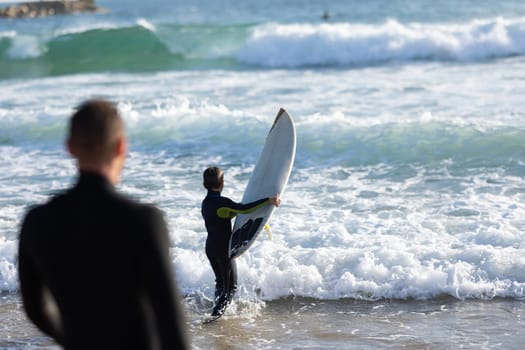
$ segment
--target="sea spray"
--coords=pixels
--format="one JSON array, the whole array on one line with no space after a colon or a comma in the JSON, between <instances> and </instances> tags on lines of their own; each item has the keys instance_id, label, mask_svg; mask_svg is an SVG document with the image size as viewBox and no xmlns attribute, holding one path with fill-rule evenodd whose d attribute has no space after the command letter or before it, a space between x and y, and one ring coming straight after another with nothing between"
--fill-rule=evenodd
<instances>
[{"instance_id":1,"label":"sea spray","mask_svg":"<svg viewBox=\"0 0 525 350\"><path fill-rule=\"evenodd\" d=\"M255 28L251 36L238 55L240 61L268 67L337 66L343 67L364 66L412 61L455 61L466 62L523 55L525 51L525 19L509 20L498 18L491 20L477 20L467 24L436 24L402 23L395 20L389 20L379 25L347 23L321 24L270 24Z\"/></svg>"},{"instance_id":2,"label":"sea spray","mask_svg":"<svg viewBox=\"0 0 525 350\"><path fill-rule=\"evenodd\" d=\"M375 24L347 22L324 23L208 24L176 24L156 23L140 17L133 23L94 23L57 30L29 32L19 30L0 32L0 77L31 76L49 76L98 71L135 72L160 71L170 69L246 69L253 66L266 69L281 68L322 67L353 68L416 62L474 62L513 57L522 57L525 53L525 18L510 19L498 17L493 19L475 20L468 23L405 23L392 19Z\"/></svg>"}]
</instances>

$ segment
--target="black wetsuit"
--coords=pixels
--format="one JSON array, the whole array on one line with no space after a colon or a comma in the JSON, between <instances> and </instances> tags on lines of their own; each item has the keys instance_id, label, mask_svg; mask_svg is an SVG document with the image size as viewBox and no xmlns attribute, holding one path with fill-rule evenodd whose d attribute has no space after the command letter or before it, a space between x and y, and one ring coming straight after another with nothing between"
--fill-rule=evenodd
<instances>
[{"instance_id":1,"label":"black wetsuit","mask_svg":"<svg viewBox=\"0 0 525 350\"><path fill-rule=\"evenodd\" d=\"M168 231L161 211L153 207L135 202L118 193L106 179L96 174L82 172L77 185L65 193L55 197L47 203L30 210L23 223L19 245L19 274L21 291L25 309L30 319L43 331L54 338L67 349L188 349L189 345L185 329L185 323L168 251L169 243ZM57 325L44 309L42 294L44 290L50 290L60 311L61 325Z\"/></svg>"},{"instance_id":2,"label":"black wetsuit","mask_svg":"<svg viewBox=\"0 0 525 350\"><path fill-rule=\"evenodd\" d=\"M235 260L229 257L229 242L232 232L231 219L239 213L248 213L268 204L270 198L264 198L257 201L245 204L237 203L226 197L221 196L220 192L213 191L209 191L202 203L201 210L205 223L208 234L206 242L206 253L216 277L215 296L217 300L212 315L219 315L223 313L227 305L232 299L237 287L237 276Z\"/></svg>"}]
</instances>

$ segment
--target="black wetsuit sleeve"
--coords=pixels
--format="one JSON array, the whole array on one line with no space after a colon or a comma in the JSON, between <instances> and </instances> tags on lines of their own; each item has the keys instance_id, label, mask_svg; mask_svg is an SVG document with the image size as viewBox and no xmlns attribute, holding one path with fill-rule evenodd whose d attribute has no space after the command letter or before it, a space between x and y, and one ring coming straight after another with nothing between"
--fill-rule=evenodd
<instances>
[{"instance_id":1,"label":"black wetsuit sleeve","mask_svg":"<svg viewBox=\"0 0 525 350\"><path fill-rule=\"evenodd\" d=\"M232 218L239 214L244 214L252 212L268 204L269 198L263 198L259 200L245 204L241 203L237 203L232 200L228 198L224 198L225 202L223 206L219 207L217 210L217 215L221 218Z\"/></svg>"},{"instance_id":2,"label":"black wetsuit sleeve","mask_svg":"<svg viewBox=\"0 0 525 350\"><path fill-rule=\"evenodd\" d=\"M144 252L142 264L140 273L146 290L146 294L152 307L157 327L160 337L161 349L189 349L189 344L183 310L179 298L178 291L171 262L169 255L169 237L167 227L161 211L154 208L149 208L146 216L145 214L145 225L144 229L148 231L145 237L142 248Z\"/></svg>"},{"instance_id":3,"label":"black wetsuit sleeve","mask_svg":"<svg viewBox=\"0 0 525 350\"><path fill-rule=\"evenodd\" d=\"M35 229L39 225L35 222L34 215L30 212L23 222L19 238L18 265L18 270L22 299L25 311L30 320L32 320L39 329L56 340L59 344L63 345L63 336L59 324L59 320L55 319L46 311L45 290L45 286L37 270L37 264L32 260L31 247L34 242Z\"/></svg>"}]
</instances>

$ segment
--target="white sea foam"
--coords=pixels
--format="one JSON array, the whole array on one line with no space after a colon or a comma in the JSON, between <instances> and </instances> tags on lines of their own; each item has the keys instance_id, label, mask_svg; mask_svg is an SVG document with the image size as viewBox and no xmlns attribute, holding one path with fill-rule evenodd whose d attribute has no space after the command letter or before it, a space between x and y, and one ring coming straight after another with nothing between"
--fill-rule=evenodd
<instances>
[{"instance_id":1,"label":"white sea foam","mask_svg":"<svg viewBox=\"0 0 525 350\"><path fill-rule=\"evenodd\" d=\"M472 61L525 54L525 18L513 20L498 18L490 20L476 20L466 24L435 24L401 23L396 20L389 20L380 25L343 23L325 24L269 24L255 28L251 37L238 54L239 61L269 67L333 66L360 66L395 61L433 60L440 61Z\"/></svg>"},{"instance_id":2,"label":"white sea foam","mask_svg":"<svg viewBox=\"0 0 525 350\"><path fill-rule=\"evenodd\" d=\"M16 36L16 31L0 31L0 38L11 38L15 36Z\"/></svg>"},{"instance_id":3,"label":"white sea foam","mask_svg":"<svg viewBox=\"0 0 525 350\"><path fill-rule=\"evenodd\" d=\"M0 236L0 290L5 291L14 291L18 288L17 277L16 265L14 257L16 256L17 242L13 240L7 240Z\"/></svg>"},{"instance_id":4,"label":"white sea foam","mask_svg":"<svg viewBox=\"0 0 525 350\"><path fill-rule=\"evenodd\" d=\"M78 34L96 30L108 30L117 29L123 27L131 26L134 24L131 22L127 22L123 23L104 21L98 21L96 22L76 22L71 25L57 28L47 33L50 38L54 38L74 34Z\"/></svg>"},{"instance_id":5,"label":"white sea foam","mask_svg":"<svg viewBox=\"0 0 525 350\"><path fill-rule=\"evenodd\" d=\"M250 253L238 260L241 282L248 297L258 293L265 299L273 299L291 294L325 298L351 297L372 299L380 297L399 298L409 297L426 298L444 294L460 297L491 297L496 295L518 297L523 278L522 243L509 241L504 250L480 235L472 242L472 233L488 231L495 237L506 237L515 220L524 214L523 205L494 207L494 197L483 195L464 200L462 193L453 194L447 188L455 188L446 176L441 181L447 186L440 191L443 198L435 197L430 193L416 196L417 186L429 180L429 175L422 169L404 182L366 179L372 173L386 173L390 169L374 167L351 173L344 169L323 170L309 169L296 175L283 197L285 202L272 221L274 240L269 242L264 232ZM200 290L211 294L213 278L203 251L204 230L197 206L204 193L199 180L202 166L185 164L183 160L159 163L164 157L133 154L126 175L125 190L157 203L168 213L172 234L174 263L182 289L188 294ZM450 202L458 202L451 208L475 205L482 214L478 217L444 214ZM233 197L239 196L246 181L228 177L229 188L227 194ZM304 194L303 188L312 188L323 181L316 199ZM519 179L504 178L501 185L494 185L494 189L504 186L519 186ZM486 182L480 178L473 190L483 192ZM491 229L497 225L506 227L500 230ZM506 197L499 197L498 202L504 202ZM376 195L362 193L366 189ZM240 172L233 169L226 174Z\"/></svg>"},{"instance_id":6,"label":"white sea foam","mask_svg":"<svg viewBox=\"0 0 525 350\"><path fill-rule=\"evenodd\" d=\"M5 290L17 289L15 265L18 225L27 206L44 200L54 191L68 186L74 179L74 164L62 148L66 120L75 105L87 97L102 96L116 101L126 120L131 147L120 190L164 209L171 232L171 252L180 287L186 295L213 295L213 275L204 252L205 231L199 208L205 193L201 182L202 170L212 163L226 169L225 195L239 201L266 134L279 107L286 107L295 119L298 135L297 160L282 202L271 221L273 241L263 232L249 252L238 259L240 290L237 301L269 300L294 295L327 299L346 298L431 298L447 294L459 298L524 297L525 269L523 234L525 227L525 189L523 185L523 115L521 111L524 68L521 60L508 60L505 64L445 65L436 64L354 70L224 72L220 71L177 72L140 75L90 75L0 82L0 159L2 196L0 210L0 287Z\"/></svg>"},{"instance_id":7,"label":"white sea foam","mask_svg":"<svg viewBox=\"0 0 525 350\"><path fill-rule=\"evenodd\" d=\"M283 196L283 205L275 214L272 222L273 240L269 241L264 231L251 250L238 259L241 292L238 298L260 298L268 300L294 295L328 299L347 297L362 299L391 298L430 298L448 294L460 298L523 297L525 263L520 228L525 217L524 190L520 179L487 172L470 181L470 175L451 176L423 167L398 178L396 167L382 165L369 167L296 169ZM173 260L180 286L185 294L203 293L212 296L213 276L204 253L205 231L198 207L204 193L200 181L201 172L209 160L206 156L169 158L169 153L134 153L130 157L121 188L126 192L158 205L166 211L171 232ZM66 186L73 174L72 162L65 159L56 163L61 156L39 152L25 155L14 148L11 156L19 159L17 171L9 170L6 176L18 176L19 181L1 182L13 191L3 201L13 203L10 207L2 206L2 226L13 231L12 238L4 238L0 243L1 288L12 290L16 287L16 274L14 269L17 223L26 204L43 200L50 189ZM227 195L239 200L250 169L231 165L226 169ZM509 188L522 188L522 193L510 198L502 194ZM486 181L491 178L499 178L501 182L494 184ZM38 167L28 162L38 158ZM429 188L425 183L439 184ZM14 164L5 158L4 163Z\"/></svg>"},{"instance_id":8,"label":"white sea foam","mask_svg":"<svg viewBox=\"0 0 525 350\"><path fill-rule=\"evenodd\" d=\"M17 34L17 35L11 37L11 44L8 50L8 57L12 59L28 59L35 58L40 56L46 52L46 46L42 43L38 37L30 35Z\"/></svg>"},{"instance_id":9,"label":"white sea foam","mask_svg":"<svg viewBox=\"0 0 525 350\"><path fill-rule=\"evenodd\" d=\"M154 24L147 20L143 18L139 18L136 23L140 26L152 32L156 32L156 28Z\"/></svg>"},{"instance_id":10,"label":"white sea foam","mask_svg":"<svg viewBox=\"0 0 525 350\"><path fill-rule=\"evenodd\" d=\"M503 193L505 188L520 186L520 179L487 173L476 179L477 185L461 184L469 179L462 176L452 178L444 171L441 176L422 167L403 179L386 174L399 171L389 166L363 168L304 169L295 172L283 198L283 206L276 213L272 221L273 240L269 241L264 231L249 252L237 260L242 291L239 298L252 298L256 296L268 300L294 295L328 299L347 297L362 299L391 298L429 298L446 295L462 298L523 297L524 246L516 236L525 211L523 196L512 199L499 195L495 197L486 195L488 178L499 177L502 183L492 185L491 191ZM189 294L199 291L211 295L213 288L213 277L203 250L205 233L198 207L204 193L200 183L200 175L205 163L200 159L183 171L183 159L166 164L133 156L131 169L139 169L132 173L148 172L146 196L166 210L172 231L174 263L182 289ZM238 199L247 180L243 168L229 167L227 173L228 188L224 194ZM427 182L439 182L440 186L421 191ZM476 217L464 208L476 208ZM515 202L511 205L499 206L495 203Z\"/></svg>"}]
</instances>

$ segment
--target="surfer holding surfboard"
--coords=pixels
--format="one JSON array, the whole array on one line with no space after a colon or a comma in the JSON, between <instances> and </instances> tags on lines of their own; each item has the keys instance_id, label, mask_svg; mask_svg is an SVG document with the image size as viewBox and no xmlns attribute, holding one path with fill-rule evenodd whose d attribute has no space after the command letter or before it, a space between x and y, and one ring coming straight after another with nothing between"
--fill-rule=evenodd
<instances>
[{"instance_id":1,"label":"surfer holding surfboard","mask_svg":"<svg viewBox=\"0 0 525 350\"><path fill-rule=\"evenodd\" d=\"M235 257L231 257L229 246L230 238L232 234L231 219L238 214L246 214L271 204L277 207L280 205L280 200L279 195L264 198L245 204L235 202L228 198L221 195L224 184L224 173L219 167L208 167L203 174L203 185L208 191L207 195L202 202L201 211L208 234L206 242L206 253L216 278L215 293L215 306L211 315L215 319L222 316L228 304L230 303L237 288L237 274L235 261Z\"/></svg>"},{"instance_id":2,"label":"surfer holding surfboard","mask_svg":"<svg viewBox=\"0 0 525 350\"><path fill-rule=\"evenodd\" d=\"M220 195L224 185L224 175L221 169L214 167L210 167L205 170L203 176L203 185L208 191L207 197L203 200L201 209L208 235L206 242L206 253L216 277L215 304L211 317L203 321L207 323L217 319L224 313L228 304L232 299L237 287L237 276L235 258L243 254L253 243L270 218L275 207L280 205L279 194L283 193L291 171L295 157L296 141L296 135L294 123L290 115L281 107L266 138L265 143L243 195L242 205ZM234 216L236 218L232 229L231 220Z\"/></svg>"}]
</instances>

